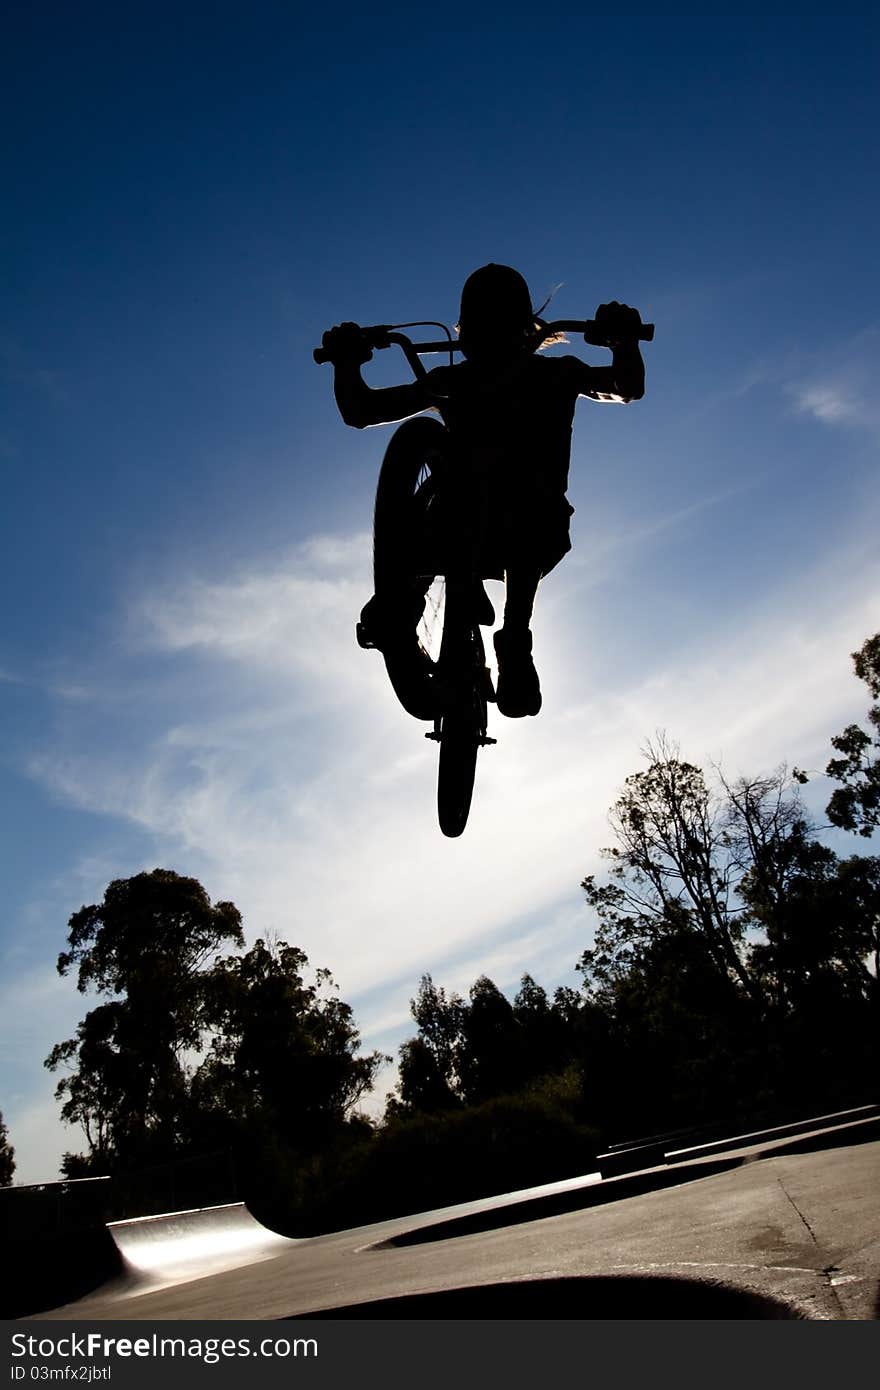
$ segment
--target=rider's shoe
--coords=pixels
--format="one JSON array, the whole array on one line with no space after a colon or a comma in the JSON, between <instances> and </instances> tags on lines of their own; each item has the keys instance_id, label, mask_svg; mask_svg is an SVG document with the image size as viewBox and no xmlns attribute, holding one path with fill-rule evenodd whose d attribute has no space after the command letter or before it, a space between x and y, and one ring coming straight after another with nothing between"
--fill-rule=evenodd
<instances>
[{"instance_id":1,"label":"rider's shoe","mask_svg":"<svg viewBox=\"0 0 880 1390\"><path fill-rule=\"evenodd\" d=\"M496 690L497 706L500 712L507 717L514 718L537 715L541 708L542 700L538 675L532 659L532 633L527 629L509 632L503 628L494 634L494 644L498 665L498 676Z\"/></svg>"},{"instance_id":2,"label":"rider's shoe","mask_svg":"<svg viewBox=\"0 0 880 1390\"><path fill-rule=\"evenodd\" d=\"M393 637L401 632L401 623L404 629L409 621L414 628L418 625L424 610L424 593L415 590L407 600L396 603L381 600L375 593L361 611L360 619L356 626L356 638L360 648L382 650L389 637ZM482 582L476 581L474 592L474 609L476 621L480 626L492 626L495 621L495 610Z\"/></svg>"},{"instance_id":3,"label":"rider's shoe","mask_svg":"<svg viewBox=\"0 0 880 1390\"><path fill-rule=\"evenodd\" d=\"M363 649L383 650L388 641L406 631L409 621L414 629L421 617L424 607L424 595L414 593L410 598L396 602L382 599L375 593L361 611L360 619L356 626L356 638L359 646Z\"/></svg>"},{"instance_id":4,"label":"rider's shoe","mask_svg":"<svg viewBox=\"0 0 880 1390\"><path fill-rule=\"evenodd\" d=\"M377 611L376 596L374 595L361 610L360 618L356 625L356 639L359 646L363 649L368 650L372 649L381 650L379 630L380 626L379 615Z\"/></svg>"}]
</instances>

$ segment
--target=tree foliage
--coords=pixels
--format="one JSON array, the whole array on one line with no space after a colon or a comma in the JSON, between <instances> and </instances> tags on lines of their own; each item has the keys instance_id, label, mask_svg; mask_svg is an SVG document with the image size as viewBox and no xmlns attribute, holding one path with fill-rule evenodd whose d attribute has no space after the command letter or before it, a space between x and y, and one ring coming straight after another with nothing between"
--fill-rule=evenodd
<instances>
[{"instance_id":1,"label":"tree foliage","mask_svg":"<svg viewBox=\"0 0 880 1390\"><path fill-rule=\"evenodd\" d=\"M389 1098L386 1118L396 1120L415 1115L446 1115L480 1106L500 1098L556 1089L555 1080L567 1074L566 1093L570 1102L572 1067L577 1076L588 1038L595 1038L595 1011L591 1003L572 988L559 987L551 999L530 974L524 974L512 1003L488 976L480 976L469 990L467 1000L436 985L429 974L422 978L417 996L411 1002L411 1011L419 1032L400 1046L398 1092Z\"/></svg>"},{"instance_id":2,"label":"tree foliage","mask_svg":"<svg viewBox=\"0 0 880 1390\"><path fill-rule=\"evenodd\" d=\"M317 969L312 983L304 979L309 960L303 951L280 941L269 942L259 939L247 953L218 960L206 980L206 1022L213 1033L209 1052L193 1078L193 1091L204 1111L247 1125L256 1122L299 1150L313 1148L334 1125L340 1124L372 1084L378 1069L386 1059L379 1053L356 1057L360 1044L350 1006L334 996L336 988L329 970Z\"/></svg>"},{"instance_id":3,"label":"tree foliage","mask_svg":"<svg viewBox=\"0 0 880 1390\"><path fill-rule=\"evenodd\" d=\"M68 950L59 956L57 970L64 976L76 967L79 992L93 990L112 997L89 1012L80 1023L75 1037L55 1046L46 1061L49 1070L69 1069L56 1088L65 1121L82 1125L95 1163L146 1161L152 1153L168 1151L185 1141L188 1087L187 1055L199 1048L206 1025L205 967L224 945L243 943L240 914L231 902L211 903L201 883L168 870L157 869L110 883L101 903L83 907L69 919Z\"/></svg>"},{"instance_id":4,"label":"tree foliage","mask_svg":"<svg viewBox=\"0 0 880 1390\"><path fill-rule=\"evenodd\" d=\"M852 723L840 734L831 739L832 746L843 756L831 760L826 767L826 776L844 784L835 790L827 807L827 814L832 824L867 838L880 826L880 631L866 640L852 658L856 675L866 683L875 701L867 715L872 733Z\"/></svg>"},{"instance_id":5,"label":"tree foliage","mask_svg":"<svg viewBox=\"0 0 880 1390\"><path fill-rule=\"evenodd\" d=\"M61 975L76 967L79 990L95 989L106 997L81 1020L74 1037L56 1045L45 1062L49 1070L68 1069L56 1088L65 1121L82 1125L89 1147L88 1155L65 1155L65 1172L81 1174L160 1161L206 1146L252 1146L258 1134L295 1148L315 1148L371 1085L382 1056L358 1057L359 1039L350 1007L337 997L330 972L318 970L308 982L306 954L287 943L258 941L244 953L240 913L229 901L212 905L201 883L159 869L110 883L102 903L80 909L70 918L69 948L57 961ZM220 954L231 945L240 949L236 954Z\"/></svg>"},{"instance_id":6,"label":"tree foliage","mask_svg":"<svg viewBox=\"0 0 880 1390\"><path fill-rule=\"evenodd\" d=\"M8 1140L8 1129L3 1119L2 1112L0 1112L0 1187L11 1185L15 1168L14 1149Z\"/></svg>"},{"instance_id":7,"label":"tree foliage","mask_svg":"<svg viewBox=\"0 0 880 1390\"><path fill-rule=\"evenodd\" d=\"M457 994L447 995L444 989L435 985L431 976L427 974L421 978L417 994L410 1005L412 1015L418 1027L417 1037L402 1044L399 1056L399 1073L398 1096L391 1101L392 1109L433 1113L455 1108L462 1103L462 1089L459 1069L463 1021L467 1006Z\"/></svg>"},{"instance_id":8,"label":"tree foliage","mask_svg":"<svg viewBox=\"0 0 880 1390\"><path fill-rule=\"evenodd\" d=\"M682 760L663 737L646 749L648 768L630 776L608 817L617 843L601 852L610 865L610 881L601 885L593 874L581 881L587 900L599 919L594 948L583 956L579 964L594 987L610 986L636 962L643 947L666 936L695 933L719 975L753 1001L760 993L750 971L742 907L738 894L741 883L754 866L757 844L768 869L797 818L784 803L785 771L758 782L741 781L722 795L708 790L702 770Z\"/></svg>"},{"instance_id":9,"label":"tree foliage","mask_svg":"<svg viewBox=\"0 0 880 1390\"><path fill-rule=\"evenodd\" d=\"M157 869L113 882L107 888L102 903L80 908L69 920L69 951L58 956L58 974L65 975L77 965L77 988L82 993L91 988L107 994L143 995L153 1003L159 997L166 1001L166 1012L173 1013L186 1042L197 1036L198 1023L189 1013L193 982L223 944L243 945L240 913L231 902L219 902L213 906L199 881L181 876L170 870ZM182 1000L186 1005L182 1012L177 1006Z\"/></svg>"},{"instance_id":10,"label":"tree foliage","mask_svg":"<svg viewBox=\"0 0 880 1390\"><path fill-rule=\"evenodd\" d=\"M581 884L598 920L594 941L578 962L586 990L608 1020L611 1062L630 1109L648 1124L661 1123L651 1097L664 1096L668 1115L719 1107L729 1115L749 1097L775 1097L841 1087L844 1075L858 1088L873 1074L877 1035L880 904L876 859L840 859L823 844L801 801L802 773L785 770L729 782L719 773L711 791L702 772L662 740L647 749L649 768L628 778L610 816L616 844L603 852L611 868L605 883L590 875Z\"/></svg>"}]
</instances>

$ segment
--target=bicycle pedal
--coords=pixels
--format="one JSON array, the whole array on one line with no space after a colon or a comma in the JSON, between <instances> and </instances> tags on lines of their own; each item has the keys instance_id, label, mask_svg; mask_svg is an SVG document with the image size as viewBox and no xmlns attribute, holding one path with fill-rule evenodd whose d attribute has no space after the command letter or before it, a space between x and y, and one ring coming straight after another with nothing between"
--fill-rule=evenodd
<instances>
[{"instance_id":1,"label":"bicycle pedal","mask_svg":"<svg viewBox=\"0 0 880 1390\"><path fill-rule=\"evenodd\" d=\"M436 731L431 731L424 734L425 738L432 741L441 742L441 734Z\"/></svg>"},{"instance_id":2,"label":"bicycle pedal","mask_svg":"<svg viewBox=\"0 0 880 1390\"><path fill-rule=\"evenodd\" d=\"M483 736L480 741L480 745L484 747L491 745L497 745L498 740L492 737L488 736Z\"/></svg>"}]
</instances>

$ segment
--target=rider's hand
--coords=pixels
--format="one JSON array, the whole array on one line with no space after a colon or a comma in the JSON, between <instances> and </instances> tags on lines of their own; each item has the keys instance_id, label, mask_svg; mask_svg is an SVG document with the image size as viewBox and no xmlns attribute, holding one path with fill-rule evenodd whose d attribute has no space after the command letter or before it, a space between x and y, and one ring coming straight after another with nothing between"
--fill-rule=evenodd
<instances>
[{"instance_id":1,"label":"rider's hand","mask_svg":"<svg viewBox=\"0 0 880 1390\"><path fill-rule=\"evenodd\" d=\"M594 316L595 323L610 347L618 344L636 342L642 323L639 311L615 300L605 304L599 305Z\"/></svg>"},{"instance_id":2,"label":"rider's hand","mask_svg":"<svg viewBox=\"0 0 880 1390\"><path fill-rule=\"evenodd\" d=\"M371 361L372 351L365 341L360 325L349 322L345 322L324 333L322 339L322 347L329 361L335 364L343 363L357 365Z\"/></svg>"}]
</instances>

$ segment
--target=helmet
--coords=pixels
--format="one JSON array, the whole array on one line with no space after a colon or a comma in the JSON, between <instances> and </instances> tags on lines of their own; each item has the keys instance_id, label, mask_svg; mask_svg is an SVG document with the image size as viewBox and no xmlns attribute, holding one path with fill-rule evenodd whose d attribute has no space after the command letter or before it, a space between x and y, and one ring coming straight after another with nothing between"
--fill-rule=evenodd
<instances>
[{"instance_id":1,"label":"helmet","mask_svg":"<svg viewBox=\"0 0 880 1390\"><path fill-rule=\"evenodd\" d=\"M490 263L473 272L465 282L462 292L458 326L460 335L464 339L492 335L505 336L529 332L534 326L534 317L530 293L525 280L519 272L509 266Z\"/></svg>"}]
</instances>

